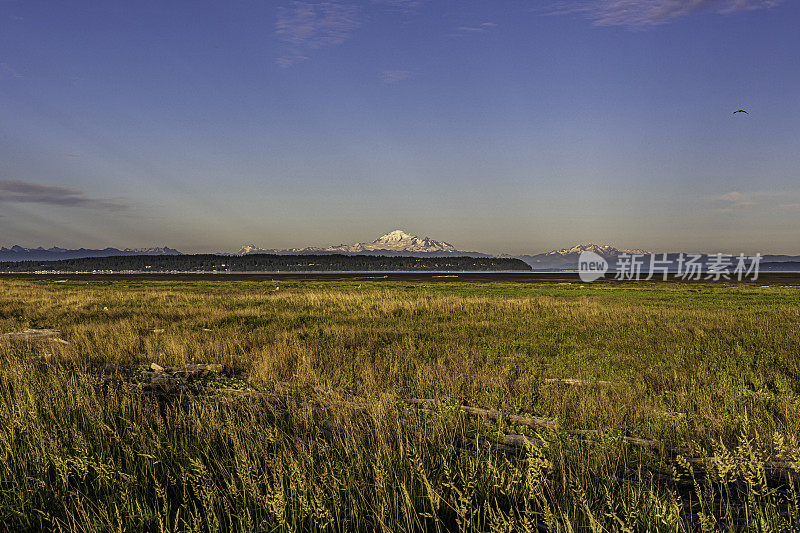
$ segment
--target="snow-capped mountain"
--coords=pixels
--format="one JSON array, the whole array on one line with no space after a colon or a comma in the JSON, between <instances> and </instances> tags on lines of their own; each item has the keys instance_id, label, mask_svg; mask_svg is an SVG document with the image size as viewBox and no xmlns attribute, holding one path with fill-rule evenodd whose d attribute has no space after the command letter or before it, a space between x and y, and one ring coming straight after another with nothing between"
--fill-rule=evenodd
<instances>
[{"instance_id":1,"label":"snow-capped mountain","mask_svg":"<svg viewBox=\"0 0 800 533\"><path fill-rule=\"evenodd\" d=\"M236 253L223 253L219 255L238 255L261 254L293 255L304 254L318 254L327 252L325 248L311 247L285 249L263 248L252 243L243 245Z\"/></svg>"},{"instance_id":2,"label":"snow-capped mountain","mask_svg":"<svg viewBox=\"0 0 800 533\"><path fill-rule=\"evenodd\" d=\"M427 237L422 238L397 229L368 243L342 244L323 248L319 247L284 249L264 249L251 244L243 246L236 255L243 255L259 253L264 254L295 255L324 255L329 254L434 257L460 256L477 257L490 257L492 255L478 252L467 252L456 249L452 244ZM623 254L648 256L651 252L640 249L617 248L613 246L590 243L529 255L513 255L503 254L498 257L522 259L536 271L573 271L577 269L580 255L586 251L594 252L606 259L612 271L616 268L619 256ZM798 269L800 264L800 256L764 255L764 270ZM667 253L667 259L673 263L672 271L677 268L678 253Z\"/></svg>"},{"instance_id":3,"label":"snow-capped mountain","mask_svg":"<svg viewBox=\"0 0 800 533\"><path fill-rule=\"evenodd\" d=\"M398 228L368 243L342 244L322 248L318 247L283 249L265 249L252 244L244 245L236 255L244 255L257 253L268 254L328 254L337 253L344 254L433 256L443 256L458 255L476 257L487 257L491 254L461 251L450 243L407 233ZM572 268L573 262L576 266L578 258L583 251L593 251L608 259L614 259L621 253L644 254L642 250L618 249L612 246L589 243L533 255L512 256L521 259L535 268L544 269L555 269ZM504 254L500 257L513 257Z\"/></svg>"},{"instance_id":4,"label":"snow-capped mountain","mask_svg":"<svg viewBox=\"0 0 800 533\"><path fill-rule=\"evenodd\" d=\"M437 252L454 253L458 251L454 246L449 243L432 239L428 237L421 238L398 229L384 235L369 243L356 243L353 245L346 245L342 244L326 248L326 251L333 252L359 253L380 251L403 252L413 252L426 253Z\"/></svg>"},{"instance_id":5,"label":"snow-capped mountain","mask_svg":"<svg viewBox=\"0 0 800 533\"><path fill-rule=\"evenodd\" d=\"M590 251L605 257L615 257L623 253L632 254L648 254L649 252L637 249L633 250L625 249L619 249L609 245L598 245L591 243L587 244L579 244L572 247L559 250L554 250L543 254L548 257L559 256L579 255L585 251Z\"/></svg>"},{"instance_id":6,"label":"snow-capped mountain","mask_svg":"<svg viewBox=\"0 0 800 533\"><path fill-rule=\"evenodd\" d=\"M239 251L233 255L244 255L260 253L269 253L269 251L265 249L259 247L252 243L250 244L246 244L241 247Z\"/></svg>"},{"instance_id":7,"label":"snow-capped mountain","mask_svg":"<svg viewBox=\"0 0 800 533\"><path fill-rule=\"evenodd\" d=\"M37 261L48 260L71 259L91 257L98 257L144 255L181 255L180 251L166 247L159 247L135 249L127 248L121 250L116 248L94 249L68 249L57 247L46 248L41 247L35 248L27 248L17 245L8 248L0 246L0 261L23 261L30 260Z\"/></svg>"},{"instance_id":8,"label":"snow-capped mountain","mask_svg":"<svg viewBox=\"0 0 800 533\"><path fill-rule=\"evenodd\" d=\"M135 248L126 248L122 250L125 254L146 255L183 255L180 251L165 246L163 247Z\"/></svg>"},{"instance_id":9,"label":"snow-capped mountain","mask_svg":"<svg viewBox=\"0 0 800 533\"><path fill-rule=\"evenodd\" d=\"M358 242L352 245L340 244L322 248L317 248L269 249L260 248L252 244L245 245L239 250L238 255L244 255L256 253L281 254L330 254L334 253L349 254L388 255L454 255L452 254L480 257L489 255L472 252L458 251L452 244L427 237L420 237L410 234L398 229L381 236L373 241L365 243Z\"/></svg>"},{"instance_id":10,"label":"snow-capped mountain","mask_svg":"<svg viewBox=\"0 0 800 533\"><path fill-rule=\"evenodd\" d=\"M620 249L607 245L602 246L589 243L533 255L527 255L515 256L532 266L534 270L545 271L554 271L577 270L580 254L585 251L591 251L605 258L612 272L617 267L620 255L624 254L645 256L649 256L652 252L638 249ZM797 270L800 265L800 256L776 255L762 255L761 268L766 271L790 271ZM678 271L680 252L656 253L663 266L668 266L670 271ZM708 264L713 254L701 253L697 255L702 266ZM647 268L646 259L644 268Z\"/></svg>"},{"instance_id":11,"label":"snow-capped mountain","mask_svg":"<svg viewBox=\"0 0 800 533\"><path fill-rule=\"evenodd\" d=\"M606 259L612 264L616 264L616 258L621 254L648 254L649 252L642 250L619 249L609 245L598 245L591 243L586 244L579 244L572 247L558 250L554 250L534 255L521 255L516 257L521 259L536 269L546 270L551 269L559 270L577 268L578 259L583 251L590 251L596 253Z\"/></svg>"}]
</instances>

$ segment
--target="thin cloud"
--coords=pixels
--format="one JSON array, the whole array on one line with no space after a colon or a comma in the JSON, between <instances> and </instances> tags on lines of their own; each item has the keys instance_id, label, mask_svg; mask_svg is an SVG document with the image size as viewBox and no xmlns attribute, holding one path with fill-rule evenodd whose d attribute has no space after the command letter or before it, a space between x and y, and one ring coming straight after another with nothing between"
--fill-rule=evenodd
<instances>
[{"instance_id":1,"label":"thin cloud","mask_svg":"<svg viewBox=\"0 0 800 533\"><path fill-rule=\"evenodd\" d=\"M384 6L395 10L404 11L409 11L418 8L428 0L371 0L371 3Z\"/></svg>"},{"instance_id":2,"label":"thin cloud","mask_svg":"<svg viewBox=\"0 0 800 533\"><path fill-rule=\"evenodd\" d=\"M724 204L715 210L720 213L733 213L752 206L756 203L751 195L739 192L740 191L732 191L727 193L723 194L716 198L717 202Z\"/></svg>"},{"instance_id":3,"label":"thin cloud","mask_svg":"<svg viewBox=\"0 0 800 533\"><path fill-rule=\"evenodd\" d=\"M292 51L276 59L276 63L281 67L288 68L298 63L305 61L309 59L309 57L300 53L296 51Z\"/></svg>"},{"instance_id":4,"label":"thin cloud","mask_svg":"<svg viewBox=\"0 0 800 533\"><path fill-rule=\"evenodd\" d=\"M712 12L724 14L742 11L747 11L770 8L781 4L785 0L590 0L581 2L558 2L555 8L551 10L551 14L583 14L593 20L594 24L600 26L623 26L633 29L642 29L653 26L665 24L675 19L695 13Z\"/></svg>"},{"instance_id":5,"label":"thin cloud","mask_svg":"<svg viewBox=\"0 0 800 533\"><path fill-rule=\"evenodd\" d=\"M800 210L800 203L790 203L788 204L783 204L779 205L780 208L784 210Z\"/></svg>"},{"instance_id":6,"label":"thin cloud","mask_svg":"<svg viewBox=\"0 0 800 533\"><path fill-rule=\"evenodd\" d=\"M276 60L281 67L288 67L308 59L308 54L313 50L339 45L346 41L360 24L358 7L354 4L342 2L314 2L294 1L290 7L279 8L275 29L276 38L283 42L287 52Z\"/></svg>"},{"instance_id":7,"label":"thin cloud","mask_svg":"<svg viewBox=\"0 0 800 533\"><path fill-rule=\"evenodd\" d=\"M754 201L750 200L749 196L743 193L736 191L731 191L720 196L721 200L737 205L753 205Z\"/></svg>"},{"instance_id":8,"label":"thin cloud","mask_svg":"<svg viewBox=\"0 0 800 533\"><path fill-rule=\"evenodd\" d=\"M746 192L732 191L711 198L719 207L715 211L721 213L730 213L739 212L754 206L762 206L767 205L772 209L777 203L777 199L782 199L786 198L786 193L772 190L763 190L759 191L750 191ZM791 206L800 204L784 204L778 206L782 208L791 208Z\"/></svg>"},{"instance_id":9,"label":"thin cloud","mask_svg":"<svg viewBox=\"0 0 800 533\"><path fill-rule=\"evenodd\" d=\"M475 26L462 26L457 28L458 31L470 33L484 33L497 26L497 24L493 22L484 22L480 24Z\"/></svg>"},{"instance_id":10,"label":"thin cloud","mask_svg":"<svg viewBox=\"0 0 800 533\"><path fill-rule=\"evenodd\" d=\"M11 77L21 79L25 77L8 64L9 63L4 62L0 62L0 80L4 77Z\"/></svg>"},{"instance_id":11,"label":"thin cloud","mask_svg":"<svg viewBox=\"0 0 800 533\"><path fill-rule=\"evenodd\" d=\"M398 83L407 79L411 76L411 72L407 70L383 70L381 73L381 78L383 83L392 85Z\"/></svg>"},{"instance_id":12,"label":"thin cloud","mask_svg":"<svg viewBox=\"0 0 800 533\"><path fill-rule=\"evenodd\" d=\"M0 180L0 203L26 203L68 207L78 207L118 211L125 210L128 206L121 202L115 200L89 197L79 189L71 187L33 183L19 180Z\"/></svg>"}]
</instances>

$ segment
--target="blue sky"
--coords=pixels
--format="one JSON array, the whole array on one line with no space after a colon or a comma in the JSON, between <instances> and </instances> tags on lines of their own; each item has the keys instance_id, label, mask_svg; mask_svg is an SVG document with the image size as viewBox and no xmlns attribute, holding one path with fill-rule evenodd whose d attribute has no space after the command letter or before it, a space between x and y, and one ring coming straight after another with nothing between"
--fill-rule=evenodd
<instances>
[{"instance_id":1,"label":"blue sky","mask_svg":"<svg viewBox=\"0 0 800 533\"><path fill-rule=\"evenodd\" d=\"M231 251L248 241L269 248L367 241L396 228L452 242L460 249L515 253L536 252L590 241L653 250L800 253L800 5L790 0L584 0L567 2L522 0L392 0L177 2L0 1L0 245L87 247L168 245L187 251Z\"/></svg>"}]
</instances>

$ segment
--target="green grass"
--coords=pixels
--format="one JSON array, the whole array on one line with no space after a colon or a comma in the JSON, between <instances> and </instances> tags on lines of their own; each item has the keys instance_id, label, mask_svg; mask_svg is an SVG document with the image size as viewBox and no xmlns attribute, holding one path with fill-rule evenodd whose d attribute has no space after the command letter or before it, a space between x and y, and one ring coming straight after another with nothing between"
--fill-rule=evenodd
<instances>
[{"instance_id":1,"label":"green grass","mask_svg":"<svg viewBox=\"0 0 800 533\"><path fill-rule=\"evenodd\" d=\"M800 461L797 439L800 432L800 291L794 289L667 283L596 284L592 285L347 282L44 282L4 280L0 282L0 333L32 328L56 328L69 343L0 340L0 522L15 530L247 530L520 531L538 525L551 531L691 531L703 529L771 531L798 526L796 482L765 470L764 461ZM266 392L281 391L282 381L296 386L267 400L198 398L156 399L142 395L139 385L99 381L92 365L108 362L134 367L154 362L163 366L212 361L247 377L229 382ZM455 407L457 402L556 420L557 429L535 430L467 417ZM502 440L505 433L537 434L549 445L529 448L524 461L509 459L462 439ZM445 406L429 414L409 413L403 398L442 398ZM554 377L613 383L572 386L550 382ZM623 435L661 442L657 448L631 446ZM297 398L331 408L325 413L296 406ZM679 447L688 458L715 458L702 467L671 452ZM332 436L319 429L326 418L342 431ZM605 431L586 439L569 432L588 429Z\"/></svg>"}]
</instances>

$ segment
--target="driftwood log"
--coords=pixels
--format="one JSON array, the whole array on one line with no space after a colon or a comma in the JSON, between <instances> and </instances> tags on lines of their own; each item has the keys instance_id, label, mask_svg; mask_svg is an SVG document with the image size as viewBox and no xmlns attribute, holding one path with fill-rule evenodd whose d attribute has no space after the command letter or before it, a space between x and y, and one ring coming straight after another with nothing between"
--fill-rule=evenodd
<instances>
[{"instance_id":1,"label":"driftwood log","mask_svg":"<svg viewBox=\"0 0 800 533\"><path fill-rule=\"evenodd\" d=\"M581 379L569 378L545 378L543 381L548 384L561 384L573 386L588 386L592 385L611 386L620 385L620 383L601 380L593 381Z\"/></svg>"},{"instance_id":2,"label":"driftwood log","mask_svg":"<svg viewBox=\"0 0 800 533\"><path fill-rule=\"evenodd\" d=\"M497 420L503 420L511 424L532 427L545 427L554 429L558 426L555 421L539 417L530 417L512 414L506 414L498 411L485 409L463 405L457 407L464 412L476 416ZM411 404L420 405L427 405L431 406L440 405L442 401L435 399L419 399L415 398L406 401Z\"/></svg>"},{"instance_id":3,"label":"driftwood log","mask_svg":"<svg viewBox=\"0 0 800 533\"><path fill-rule=\"evenodd\" d=\"M11 340L25 340L38 339L52 337L60 337L60 331L53 329L27 329L20 332L13 332L0 335L0 338Z\"/></svg>"}]
</instances>

